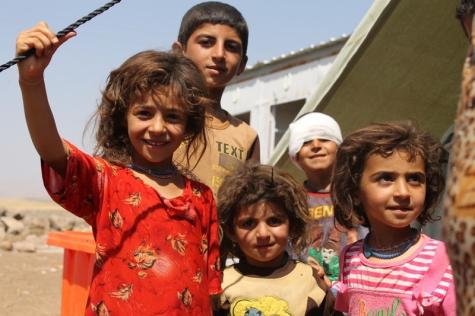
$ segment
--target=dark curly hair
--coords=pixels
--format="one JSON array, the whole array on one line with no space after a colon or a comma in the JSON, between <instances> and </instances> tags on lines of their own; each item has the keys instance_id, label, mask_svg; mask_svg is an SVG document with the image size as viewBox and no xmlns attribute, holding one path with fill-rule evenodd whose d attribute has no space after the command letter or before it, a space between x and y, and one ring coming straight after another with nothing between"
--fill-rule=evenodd
<instances>
[{"instance_id":1,"label":"dark curly hair","mask_svg":"<svg viewBox=\"0 0 475 316\"><path fill-rule=\"evenodd\" d=\"M205 107L212 103L207 96L204 80L200 72L190 60L178 54L150 50L141 52L129 58L118 68L110 73L105 89L102 95L102 99L94 116L97 128L95 154L113 163L123 165L130 163L132 150L129 138L126 118L129 109L134 103L142 101L149 97L159 103L159 96L172 97L184 111L187 117L185 129L185 139L187 146L186 151L188 159L196 150L199 142L204 144L202 154L206 145L206 139L204 130L205 120Z\"/></svg>"},{"instance_id":2,"label":"dark curly hair","mask_svg":"<svg viewBox=\"0 0 475 316\"><path fill-rule=\"evenodd\" d=\"M409 161L414 161L419 155L424 162L426 177L426 193L424 207L417 219L419 223L423 225L434 220L432 209L437 203L444 187L444 177L441 163L443 155L443 149L439 142L435 141L430 135L417 129L412 122L391 122L387 123L376 123L355 131L348 135L340 146L336 158L332 187L331 189L336 221L346 228L353 228L359 225L371 227L361 206L355 202L358 196L361 178L368 157L374 154L388 157L397 151L402 151L408 154Z\"/></svg>"},{"instance_id":3,"label":"dark curly hair","mask_svg":"<svg viewBox=\"0 0 475 316\"><path fill-rule=\"evenodd\" d=\"M251 205L263 202L272 202L279 206L283 209L289 220L289 239L295 249L300 250L304 248L302 235L304 236L306 225L309 219L309 214L306 195L303 186L294 179L290 174L268 165L262 165L251 161L246 163L225 178L218 192L218 203L217 205L220 223L226 235L222 237L228 239L224 244L229 244L229 237L228 235L234 231L234 219L240 210ZM231 251L236 257L242 257L238 249L225 249Z\"/></svg>"}]
</instances>

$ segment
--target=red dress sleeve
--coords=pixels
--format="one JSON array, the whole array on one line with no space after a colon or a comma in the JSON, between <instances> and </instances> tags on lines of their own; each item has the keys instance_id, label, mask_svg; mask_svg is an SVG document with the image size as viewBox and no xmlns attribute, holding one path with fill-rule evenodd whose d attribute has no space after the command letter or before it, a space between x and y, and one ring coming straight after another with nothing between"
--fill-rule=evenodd
<instances>
[{"instance_id":1,"label":"red dress sleeve","mask_svg":"<svg viewBox=\"0 0 475 316\"><path fill-rule=\"evenodd\" d=\"M46 189L51 198L65 209L82 218L92 225L94 224L94 218L100 207L105 177L104 170L106 165L105 161L93 157L83 152L73 145L64 140L68 153L66 175L63 177L43 161L41 163L43 182Z\"/></svg>"}]
</instances>

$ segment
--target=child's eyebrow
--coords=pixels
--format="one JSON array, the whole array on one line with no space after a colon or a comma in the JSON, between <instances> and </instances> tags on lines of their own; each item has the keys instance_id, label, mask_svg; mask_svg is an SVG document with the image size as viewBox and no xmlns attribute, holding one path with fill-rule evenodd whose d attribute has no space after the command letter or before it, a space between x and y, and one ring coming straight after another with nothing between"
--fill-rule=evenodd
<instances>
[{"instance_id":1,"label":"child's eyebrow","mask_svg":"<svg viewBox=\"0 0 475 316\"><path fill-rule=\"evenodd\" d=\"M254 221L255 219L254 217L250 216L245 216L247 217L243 217L235 219L235 224L239 225L250 221Z\"/></svg>"},{"instance_id":2,"label":"child's eyebrow","mask_svg":"<svg viewBox=\"0 0 475 316\"><path fill-rule=\"evenodd\" d=\"M401 173L395 171L385 170L380 170L371 174L371 177L374 177L382 175L392 175L390 176L400 175ZM416 175L425 176L425 172L423 171L418 171L414 170L416 171L408 171L401 174L404 175Z\"/></svg>"},{"instance_id":3,"label":"child's eyebrow","mask_svg":"<svg viewBox=\"0 0 475 316\"><path fill-rule=\"evenodd\" d=\"M138 107L156 107L154 106L156 105L147 103L141 102L137 103L133 106Z\"/></svg>"},{"instance_id":4,"label":"child's eyebrow","mask_svg":"<svg viewBox=\"0 0 475 316\"><path fill-rule=\"evenodd\" d=\"M153 109L157 108L160 110L173 111L182 112L184 111L183 106L174 103L172 104L166 103L168 104L157 103L159 104L153 103L138 102L131 107L132 108Z\"/></svg>"},{"instance_id":5,"label":"child's eyebrow","mask_svg":"<svg viewBox=\"0 0 475 316\"><path fill-rule=\"evenodd\" d=\"M242 216L237 218L238 221L243 220L249 219L250 218L254 218L254 217L250 215L245 215L247 216Z\"/></svg>"},{"instance_id":6,"label":"child's eyebrow","mask_svg":"<svg viewBox=\"0 0 475 316\"><path fill-rule=\"evenodd\" d=\"M381 171L377 171L369 175L369 179L373 180L377 180L381 177L383 176L387 176L394 177L398 175L399 173L391 171L385 170L379 170Z\"/></svg>"},{"instance_id":7,"label":"child's eyebrow","mask_svg":"<svg viewBox=\"0 0 475 316\"><path fill-rule=\"evenodd\" d=\"M388 170L377 170L379 171L375 171L375 172L371 174L373 175L388 174L397 174L397 172Z\"/></svg>"},{"instance_id":8,"label":"child's eyebrow","mask_svg":"<svg viewBox=\"0 0 475 316\"><path fill-rule=\"evenodd\" d=\"M144 110L154 112L158 109L160 111L165 111L169 112L169 110L161 106L157 106L153 104L139 104L141 103L137 104L133 107L132 106L131 110Z\"/></svg>"},{"instance_id":9,"label":"child's eyebrow","mask_svg":"<svg viewBox=\"0 0 475 316\"><path fill-rule=\"evenodd\" d=\"M148 109L153 107L152 105L141 103L137 103L133 104L129 109L131 110L140 109Z\"/></svg>"},{"instance_id":10,"label":"child's eyebrow","mask_svg":"<svg viewBox=\"0 0 475 316\"><path fill-rule=\"evenodd\" d=\"M196 38L199 39L204 37L209 38L214 38L217 36L207 33L201 33L199 34L198 34Z\"/></svg>"},{"instance_id":11,"label":"child's eyebrow","mask_svg":"<svg viewBox=\"0 0 475 316\"><path fill-rule=\"evenodd\" d=\"M208 33L201 33L196 36L196 39L205 38L211 38L215 39L216 37L216 35ZM238 44L242 46L242 43L240 39L238 38L226 38L225 41L228 42L232 42Z\"/></svg>"},{"instance_id":12,"label":"child's eyebrow","mask_svg":"<svg viewBox=\"0 0 475 316\"><path fill-rule=\"evenodd\" d=\"M408 176L417 176L424 179L426 178L426 173L424 172L416 171L414 172L409 172L405 174Z\"/></svg>"},{"instance_id":13,"label":"child's eyebrow","mask_svg":"<svg viewBox=\"0 0 475 316\"><path fill-rule=\"evenodd\" d=\"M157 106L159 110L170 112L184 113L185 111L184 107L177 104L166 104L164 105L159 105Z\"/></svg>"}]
</instances>

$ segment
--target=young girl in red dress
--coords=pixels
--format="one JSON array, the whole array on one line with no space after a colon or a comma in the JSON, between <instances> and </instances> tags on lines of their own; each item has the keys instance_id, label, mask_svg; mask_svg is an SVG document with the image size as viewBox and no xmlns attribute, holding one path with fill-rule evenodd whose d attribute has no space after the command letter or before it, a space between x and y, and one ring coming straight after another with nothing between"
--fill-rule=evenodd
<instances>
[{"instance_id":1,"label":"young girl in red dress","mask_svg":"<svg viewBox=\"0 0 475 316\"><path fill-rule=\"evenodd\" d=\"M55 51L62 43L74 36L74 31L59 40L45 23L41 22L33 28L21 33L17 39L16 50L17 56L34 47L36 54L18 64L19 80L27 123L32 140L41 158L44 183L50 196L67 210L85 219L92 227L96 245L96 262L85 315L211 315L209 295L221 293L220 282L216 211L212 193L209 188L182 175L171 162L173 153L185 139L188 155L192 154L195 140L203 141L204 109L208 104L202 77L190 60L170 53L147 51L136 54L127 60L117 69L111 72L97 111L96 157L90 156L60 137L48 102L43 74Z\"/></svg>"}]
</instances>

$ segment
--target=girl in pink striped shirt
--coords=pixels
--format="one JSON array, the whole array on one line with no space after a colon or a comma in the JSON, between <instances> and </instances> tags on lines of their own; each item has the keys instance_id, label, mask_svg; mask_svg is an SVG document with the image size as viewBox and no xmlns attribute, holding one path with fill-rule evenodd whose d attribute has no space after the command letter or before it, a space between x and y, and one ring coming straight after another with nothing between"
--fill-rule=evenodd
<instances>
[{"instance_id":1,"label":"girl in pink striped shirt","mask_svg":"<svg viewBox=\"0 0 475 316\"><path fill-rule=\"evenodd\" d=\"M370 231L366 238L345 247L340 256L340 278L333 286L337 293L336 309L352 315L455 315L455 302L453 278L444 243L430 238L410 224L418 221L418 228L435 219L432 211L443 189L444 181L440 160L443 148L427 134L418 130L410 123L381 123L362 128L348 135L341 145L337 154L334 180L332 190L335 206L335 215L337 222L348 229L361 225L368 227Z\"/></svg>"}]
</instances>

